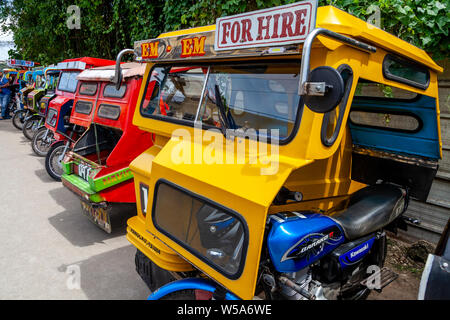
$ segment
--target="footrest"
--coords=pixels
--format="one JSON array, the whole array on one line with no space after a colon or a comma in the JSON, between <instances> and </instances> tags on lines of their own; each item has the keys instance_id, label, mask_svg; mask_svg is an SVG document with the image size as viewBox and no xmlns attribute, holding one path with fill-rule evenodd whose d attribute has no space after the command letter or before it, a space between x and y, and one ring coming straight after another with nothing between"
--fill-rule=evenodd
<instances>
[{"instance_id":1,"label":"footrest","mask_svg":"<svg viewBox=\"0 0 450 320\"><path fill-rule=\"evenodd\" d=\"M367 278L360 282L360 284L366 287L371 290L375 290L379 292L385 287L398 278L398 274L394 272L386 267L382 267L384 268L380 269L372 274Z\"/></svg>"}]
</instances>

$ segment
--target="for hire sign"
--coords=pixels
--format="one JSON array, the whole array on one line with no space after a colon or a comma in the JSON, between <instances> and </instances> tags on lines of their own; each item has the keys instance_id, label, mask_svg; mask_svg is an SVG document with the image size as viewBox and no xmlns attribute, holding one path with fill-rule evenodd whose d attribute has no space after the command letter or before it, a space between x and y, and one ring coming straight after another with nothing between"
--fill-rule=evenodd
<instances>
[{"instance_id":1,"label":"for hire sign","mask_svg":"<svg viewBox=\"0 0 450 320\"><path fill-rule=\"evenodd\" d=\"M315 28L315 23L317 7L317 0L309 0L273 8L260 10L237 15L219 18L216 21L215 51L258 47L277 46L303 42L308 34Z\"/></svg>"}]
</instances>

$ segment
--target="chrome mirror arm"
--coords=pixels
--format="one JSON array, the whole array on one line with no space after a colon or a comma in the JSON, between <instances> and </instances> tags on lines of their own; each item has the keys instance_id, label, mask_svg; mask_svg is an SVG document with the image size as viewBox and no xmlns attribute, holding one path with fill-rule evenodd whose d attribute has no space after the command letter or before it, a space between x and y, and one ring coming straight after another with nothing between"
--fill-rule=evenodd
<instances>
[{"instance_id":1,"label":"chrome mirror arm","mask_svg":"<svg viewBox=\"0 0 450 320\"><path fill-rule=\"evenodd\" d=\"M112 80L111 81L115 84L116 90L119 90L121 85L122 79L122 71L120 65L122 57L126 54L134 54L136 58L136 54L134 50L132 49L125 49L121 51L120 51L118 55L117 54L115 69L115 74Z\"/></svg>"},{"instance_id":2,"label":"chrome mirror arm","mask_svg":"<svg viewBox=\"0 0 450 320\"><path fill-rule=\"evenodd\" d=\"M320 92L318 93L314 91L314 88L319 88L321 84L316 83L312 84L308 83L308 76L310 72L310 58L311 54L312 44L316 37L319 35L325 36L344 43L357 49L365 52L372 53L376 52L376 48L368 44L340 34L324 28L316 28L310 33L308 35L303 45L302 58L301 62L300 77L298 92L300 96L311 94L312 95L320 95Z\"/></svg>"}]
</instances>

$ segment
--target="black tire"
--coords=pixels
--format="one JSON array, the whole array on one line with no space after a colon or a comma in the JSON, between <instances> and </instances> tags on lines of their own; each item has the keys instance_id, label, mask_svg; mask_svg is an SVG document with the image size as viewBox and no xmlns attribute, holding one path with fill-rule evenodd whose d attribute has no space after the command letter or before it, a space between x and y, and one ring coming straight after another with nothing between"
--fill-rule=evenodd
<instances>
[{"instance_id":1,"label":"black tire","mask_svg":"<svg viewBox=\"0 0 450 320\"><path fill-rule=\"evenodd\" d=\"M23 125L26 113L26 111L24 110L19 110L13 115L12 120L13 125L19 130L21 130L23 129Z\"/></svg>"},{"instance_id":2,"label":"black tire","mask_svg":"<svg viewBox=\"0 0 450 320\"><path fill-rule=\"evenodd\" d=\"M33 150L36 155L43 157L45 157L50 149L52 143L54 142L53 133L52 131L47 129L46 127L43 127L39 129L38 130L34 136L31 145ZM45 135L46 139L44 140Z\"/></svg>"},{"instance_id":3,"label":"black tire","mask_svg":"<svg viewBox=\"0 0 450 320\"><path fill-rule=\"evenodd\" d=\"M156 290L162 286L168 283L176 280L168 271L163 269L159 267L154 263L138 249L135 255L135 262L136 270L146 284L152 292Z\"/></svg>"},{"instance_id":4,"label":"black tire","mask_svg":"<svg viewBox=\"0 0 450 320\"><path fill-rule=\"evenodd\" d=\"M173 292L168 294L160 299L161 300L212 300L213 295L212 293L208 291L201 290L185 289L187 290L182 290Z\"/></svg>"},{"instance_id":5,"label":"black tire","mask_svg":"<svg viewBox=\"0 0 450 320\"><path fill-rule=\"evenodd\" d=\"M57 141L59 142L54 143L47 153L45 161L45 167L47 172L50 176L50 177L56 181L61 181L62 171L62 167L58 164L58 159L64 151L65 147L65 142L61 141ZM70 148L67 149L70 150Z\"/></svg>"},{"instance_id":6,"label":"black tire","mask_svg":"<svg viewBox=\"0 0 450 320\"><path fill-rule=\"evenodd\" d=\"M182 291L177 291L170 293L165 296L160 299L162 300L196 300L195 294L194 290L180 290Z\"/></svg>"},{"instance_id":7,"label":"black tire","mask_svg":"<svg viewBox=\"0 0 450 320\"><path fill-rule=\"evenodd\" d=\"M22 129L24 135L27 139L32 140L34 136L34 135L37 131L38 128L37 127L42 118L42 117L36 115L34 116L33 116L29 119L25 121L23 126Z\"/></svg>"},{"instance_id":8,"label":"black tire","mask_svg":"<svg viewBox=\"0 0 450 320\"><path fill-rule=\"evenodd\" d=\"M7 111L9 116L12 117L14 114L16 110L16 104L14 99L12 98L10 103L9 104Z\"/></svg>"}]
</instances>

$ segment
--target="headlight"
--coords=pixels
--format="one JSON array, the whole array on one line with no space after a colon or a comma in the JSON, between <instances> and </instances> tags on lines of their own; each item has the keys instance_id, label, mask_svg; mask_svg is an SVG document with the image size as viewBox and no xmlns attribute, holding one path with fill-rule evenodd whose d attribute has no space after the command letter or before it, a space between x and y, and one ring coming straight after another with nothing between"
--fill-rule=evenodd
<instances>
[{"instance_id":1,"label":"headlight","mask_svg":"<svg viewBox=\"0 0 450 320\"><path fill-rule=\"evenodd\" d=\"M56 109L50 108L47 114L46 121L46 123L53 127L57 126L56 125L57 120L58 112Z\"/></svg>"}]
</instances>

